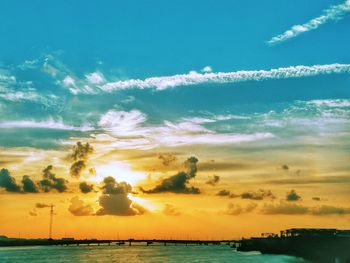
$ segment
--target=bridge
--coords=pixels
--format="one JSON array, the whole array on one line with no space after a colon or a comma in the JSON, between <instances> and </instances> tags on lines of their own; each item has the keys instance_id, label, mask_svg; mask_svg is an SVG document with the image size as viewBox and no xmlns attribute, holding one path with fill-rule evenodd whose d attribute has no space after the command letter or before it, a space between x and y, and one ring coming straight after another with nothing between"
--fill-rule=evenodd
<instances>
[{"instance_id":1,"label":"bridge","mask_svg":"<svg viewBox=\"0 0 350 263\"><path fill-rule=\"evenodd\" d=\"M15 239L17 240L0 241L0 247L17 246L96 246L105 245L110 246L112 245L117 246L128 245L126 246L139 245L143 245L147 246L154 245L161 245L165 246L170 245L182 245L186 246L191 245L227 245L232 246L236 245L240 241L234 240L192 240L152 239L129 239L121 240L123 239L113 240L84 239Z\"/></svg>"}]
</instances>

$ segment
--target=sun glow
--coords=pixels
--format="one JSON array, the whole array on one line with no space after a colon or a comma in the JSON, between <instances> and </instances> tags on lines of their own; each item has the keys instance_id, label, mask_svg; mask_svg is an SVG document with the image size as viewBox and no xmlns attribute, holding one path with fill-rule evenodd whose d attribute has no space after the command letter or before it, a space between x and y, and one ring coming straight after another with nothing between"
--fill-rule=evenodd
<instances>
[{"instance_id":1,"label":"sun glow","mask_svg":"<svg viewBox=\"0 0 350 263\"><path fill-rule=\"evenodd\" d=\"M145 179L147 175L145 173L141 172L133 171L131 168L129 163L122 161L112 161L107 163L95 166L96 174L96 175L91 177L90 179L96 183L100 183L105 177L110 176L114 178L119 182L125 181L133 186L134 186L141 180Z\"/></svg>"},{"instance_id":2,"label":"sun glow","mask_svg":"<svg viewBox=\"0 0 350 263\"><path fill-rule=\"evenodd\" d=\"M134 202L135 203L139 205L140 205L148 210L153 212L158 210L158 207L152 202L143 198L134 196L132 194L128 194L128 198Z\"/></svg>"}]
</instances>

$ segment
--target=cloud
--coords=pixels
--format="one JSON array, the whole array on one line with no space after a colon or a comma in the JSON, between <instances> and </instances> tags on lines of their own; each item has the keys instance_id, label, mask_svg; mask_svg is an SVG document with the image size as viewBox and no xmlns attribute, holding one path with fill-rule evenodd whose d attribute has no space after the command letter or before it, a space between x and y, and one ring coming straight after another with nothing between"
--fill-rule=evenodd
<instances>
[{"instance_id":1,"label":"cloud","mask_svg":"<svg viewBox=\"0 0 350 263\"><path fill-rule=\"evenodd\" d=\"M84 132L88 131L92 131L93 129L92 127L88 125L80 127L77 127L64 124L62 121L56 121L52 119L47 119L49 120L43 121L26 120L6 121L1 121L0 124L0 129L9 129L14 128L19 129L26 128L47 129L57 130L78 131Z\"/></svg>"},{"instance_id":2,"label":"cloud","mask_svg":"<svg viewBox=\"0 0 350 263\"><path fill-rule=\"evenodd\" d=\"M120 111L110 110L102 116L99 122L99 126L115 134L122 135L127 135L137 127L146 121L146 115L138 110L132 110L128 112L124 111Z\"/></svg>"},{"instance_id":3,"label":"cloud","mask_svg":"<svg viewBox=\"0 0 350 263\"><path fill-rule=\"evenodd\" d=\"M337 215L346 215L350 214L350 208L339 207L323 205L322 206L310 207L305 206L297 204L284 202L280 202L279 204L265 204L265 205L261 211L264 214L268 214L272 215L273 214L296 215L312 215L316 216Z\"/></svg>"},{"instance_id":4,"label":"cloud","mask_svg":"<svg viewBox=\"0 0 350 263\"><path fill-rule=\"evenodd\" d=\"M286 164L285 164L281 166L281 169L287 171L289 170L289 166Z\"/></svg>"},{"instance_id":5,"label":"cloud","mask_svg":"<svg viewBox=\"0 0 350 263\"><path fill-rule=\"evenodd\" d=\"M235 198L239 197L242 199L258 200L263 200L267 198L274 199L276 198L272 193L270 190L266 190L260 189L256 192L251 191L247 192L243 192L243 193L238 195L233 193L231 193L231 191L223 189L224 190L221 190L215 195L224 197Z\"/></svg>"},{"instance_id":6,"label":"cloud","mask_svg":"<svg viewBox=\"0 0 350 263\"><path fill-rule=\"evenodd\" d=\"M162 153L164 154L160 154L159 153L158 158L162 160L162 164L165 166L168 166L177 159L176 156L170 153Z\"/></svg>"},{"instance_id":7,"label":"cloud","mask_svg":"<svg viewBox=\"0 0 350 263\"><path fill-rule=\"evenodd\" d=\"M86 80L91 84L99 84L105 82L105 80L103 74L99 72L94 72L92 73L91 73L87 75L86 76Z\"/></svg>"},{"instance_id":8,"label":"cloud","mask_svg":"<svg viewBox=\"0 0 350 263\"><path fill-rule=\"evenodd\" d=\"M205 183L209 185L214 186L220 181L220 176L216 175L212 175L214 176L208 178L208 179Z\"/></svg>"},{"instance_id":9,"label":"cloud","mask_svg":"<svg viewBox=\"0 0 350 263\"><path fill-rule=\"evenodd\" d=\"M150 194L168 192L186 194L199 194L201 189L191 186L190 188L188 185L190 179L195 177L197 172L197 165L198 159L195 157L189 157L184 163L184 167L186 172L182 171L170 177L161 180L161 182L156 186L153 189L147 190L140 188L142 192Z\"/></svg>"},{"instance_id":10,"label":"cloud","mask_svg":"<svg viewBox=\"0 0 350 263\"><path fill-rule=\"evenodd\" d=\"M110 92L127 89L148 89L163 90L171 88L186 86L192 86L204 84L215 84L234 83L250 81L259 81L275 79L280 79L297 78L329 74L342 74L349 73L350 69L350 64L326 64L324 65L320 65L306 66L302 65L266 70L259 70L227 72L215 72L200 73L193 71L186 74L179 74L171 76L151 77L143 80L139 79L133 79L122 81L111 82L88 89L84 88L74 90L74 93L96 94L103 92Z\"/></svg>"},{"instance_id":11,"label":"cloud","mask_svg":"<svg viewBox=\"0 0 350 263\"><path fill-rule=\"evenodd\" d=\"M93 191L94 185L92 184L88 184L87 182L83 182L79 184L79 189L80 189L82 193L88 193L92 191Z\"/></svg>"},{"instance_id":12,"label":"cloud","mask_svg":"<svg viewBox=\"0 0 350 263\"><path fill-rule=\"evenodd\" d=\"M345 215L350 214L350 208L337 207L325 205L318 207L317 208L312 210L312 214L315 215Z\"/></svg>"},{"instance_id":13,"label":"cloud","mask_svg":"<svg viewBox=\"0 0 350 263\"><path fill-rule=\"evenodd\" d=\"M270 190L266 190L260 189L256 192L245 192L240 195L242 199L260 200L267 198L275 199L276 198L272 193Z\"/></svg>"},{"instance_id":14,"label":"cloud","mask_svg":"<svg viewBox=\"0 0 350 263\"><path fill-rule=\"evenodd\" d=\"M29 215L32 216L37 216L38 215L36 211L29 211Z\"/></svg>"},{"instance_id":15,"label":"cloud","mask_svg":"<svg viewBox=\"0 0 350 263\"><path fill-rule=\"evenodd\" d=\"M99 124L104 133L94 135L95 140L94 144L104 144L104 147L114 148L137 149L148 149L161 146L167 146L174 147L183 145L200 144L210 145L225 144L236 144L244 142L250 142L274 138L273 134L265 132L261 132L249 134L220 133L206 128L198 123L198 120L191 118L174 123L166 120L162 125L146 125L146 115L138 110L132 110L128 112L124 111L119 111L111 110L101 116Z\"/></svg>"},{"instance_id":16,"label":"cloud","mask_svg":"<svg viewBox=\"0 0 350 263\"><path fill-rule=\"evenodd\" d=\"M308 207L297 204L293 204L282 202L278 204L265 204L261 212L264 214L277 214L294 215L298 215L309 214L310 212L310 208Z\"/></svg>"},{"instance_id":17,"label":"cloud","mask_svg":"<svg viewBox=\"0 0 350 263\"><path fill-rule=\"evenodd\" d=\"M122 182L118 183L113 177L105 177L103 183L102 190L103 188L103 194L99 198L99 203L101 207L96 214L99 215L107 215L130 216L139 215L144 214L146 210L141 206L133 202L128 196L128 195L132 193L132 186L126 182Z\"/></svg>"},{"instance_id":18,"label":"cloud","mask_svg":"<svg viewBox=\"0 0 350 263\"><path fill-rule=\"evenodd\" d=\"M301 200L301 196L298 195L295 190L291 190L291 191L287 193L286 198L287 201L297 201Z\"/></svg>"},{"instance_id":19,"label":"cloud","mask_svg":"<svg viewBox=\"0 0 350 263\"><path fill-rule=\"evenodd\" d=\"M87 216L94 215L94 210L92 207L92 206L86 204L76 196L77 197L73 197L70 201L70 205L68 209L70 213L71 213L75 216Z\"/></svg>"},{"instance_id":20,"label":"cloud","mask_svg":"<svg viewBox=\"0 0 350 263\"><path fill-rule=\"evenodd\" d=\"M317 201L321 201L321 198L319 197L313 197L312 200Z\"/></svg>"},{"instance_id":21,"label":"cloud","mask_svg":"<svg viewBox=\"0 0 350 263\"><path fill-rule=\"evenodd\" d=\"M88 143L85 144L85 145L80 142L77 142L75 146L73 148L73 153L71 154L71 158L76 162L73 162L70 168L70 175L75 178L79 178L82 172L86 167L86 161L88 160L90 153L91 155L94 151L93 147Z\"/></svg>"},{"instance_id":22,"label":"cloud","mask_svg":"<svg viewBox=\"0 0 350 263\"><path fill-rule=\"evenodd\" d=\"M70 174L72 177L79 178L81 173L86 167L85 161L84 160L80 160L75 162L71 165L70 170Z\"/></svg>"},{"instance_id":23,"label":"cloud","mask_svg":"<svg viewBox=\"0 0 350 263\"><path fill-rule=\"evenodd\" d=\"M11 176L8 170L6 169L1 169L0 174L0 187L5 188L6 191L11 192L21 192L21 188L16 182L15 178Z\"/></svg>"},{"instance_id":24,"label":"cloud","mask_svg":"<svg viewBox=\"0 0 350 263\"><path fill-rule=\"evenodd\" d=\"M163 211L164 214L170 216L179 216L181 214L180 211L177 210L173 205L169 204L165 204Z\"/></svg>"},{"instance_id":25,"label":"cloud","mask_svg":"<svg viewBox=\"0 0 350 263\"><path fill-rule=\"evenodd\" d=\"M201 68L201 72L208 73L213 71L211 66L205 66L202 70Z\"/></svg>"},{"instance_id":26,"label":"cloud","mask_svg":"<svg viewBox=\"0 0 350 263\"><path fill-rule=\"evenodd\" d=\"M334 5L324 10L322 15L312 19L304 24L291 26L291 28L283 33L272 38L267 42L270 45L277 44L298 36L299 35L306 32L317 29L320 26L328 22L332 21L336 21L342 18L346 13L350 12L350 1L347 0L343 3L338 5Z\"/></svg>"},{"instance_id":27,"label":"cloud","mask_svg":"<svg viewBox=\"0 0 350 263\"><path fill-rule=\"evenodd\" d=\"M52 165L48 165L42 172L43 176L43 178L40 182L40 184L44 192L48 192L54 189L58 191L59 192L65 192L67 189L68 188L66 184L67 184L67 180L66 180L63 178L57 178L55 174L52 173L53 166Z\"/></svg>"},{"instance_id":28,"label":"cloud","mask_svg":"<svg viewBox=\"0 0 350 263\"><path fill-rule=\"evenodd\" d=\"M93 147L88 143L85 144L85 145L79 141L79 143L78 141L74 147L73 146L71 157L74 161L81 160L87 160L90 154L92 154L94 151Z\"/></svg>"},{"instance_id":29,"label":"cloud","mask_svg":"<svg viewBox=\"0 0 350 263\"><path fill-rule=\"evenodd\" d=\"M37 208L44 208L51 207L51 205L44 203L36 203L35 206Z\"/></svg>"},{"instance_id":30,"label":"cloud","mask_svg":"<svg viewBox=\"0 0 350 263\"><path fill-rule=\"evenodd\" d=\"M225 214L232 215L239 215L243 213L249 213L253 211L257 206L258 205L254 203L250 203L245 207L240 206L242 205L237 204L229 203L227 210L226 209Z\"/></svg>"},{"instance_id":31,"label":"cloud","mask_svg":"<svg viewBox=\"0 0 350 263\"><path fill-rule=\"evenodd\" d=\"M226 197L226 196L230 198L234 198L239 196L232 193L231 192L231 191L224 189L223 189L221 190L216 194L217 196Z\"/></svg>"},{"instance_id":32,"label":"cloud","mask_svg":"<svg viewBox=\"0 0 350 263\"><path fill-rule=\"evenodd\" d=\"M23 190L24 192L33 193L38 193L40 189L39 190L39 185L28 176L26 175L24 175L22 179Z\"/></svg>"}]
</instances>

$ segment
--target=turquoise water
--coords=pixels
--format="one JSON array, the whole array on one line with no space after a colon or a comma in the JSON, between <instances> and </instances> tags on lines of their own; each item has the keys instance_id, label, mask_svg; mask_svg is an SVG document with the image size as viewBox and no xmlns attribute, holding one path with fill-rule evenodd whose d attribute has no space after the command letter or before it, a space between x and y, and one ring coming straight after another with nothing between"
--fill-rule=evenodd
<instances>
[{"instance_id":1,"label":"turquoise water","mask_svg":"<svg viewBox=\"0 0 350 263\"><path fill-rule=\"evenodd\" d=\"M160 262L215 262L219 263L228 262L234 262L275 263L305 263L306 261L294 257L274 255L262 255L256 252L250 252L244 253L235 251L228 246L161 246L153 245L148 247L146 246L91 246L49 247L45 246L27 247L20 247L0 248L0 263L31 262L41 263L48 262L113 262L126 262L130 263L137 262L155 263Z\"/></svg>"}]
</instances>

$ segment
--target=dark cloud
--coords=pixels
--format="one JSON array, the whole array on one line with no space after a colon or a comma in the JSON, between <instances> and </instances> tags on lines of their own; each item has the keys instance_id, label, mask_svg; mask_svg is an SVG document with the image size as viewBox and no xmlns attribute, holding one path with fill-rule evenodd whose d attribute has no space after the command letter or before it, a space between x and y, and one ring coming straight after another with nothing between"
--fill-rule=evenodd
<instances>
[{"instance_id":1,"label":"dark cloud","mask_svg":"<svg viewBox=\"0 0 350 263\"><path fill-rule=\"evenodd\" d=\"M6 191L11 192L21 192L21 188L16 182L15 178L11 176L8 170L6 169L1 169L0 174L0 187L5 188Z\"/></svg>"},{"instance_id":2,"label":"dark cloud","mask_svg":"<svg viewBox=\"0 0 350 263\"><path fill-rule=\"evenodd\" d=\"M233 193L231 193L231 191L224 189L223 189L221 190L216 194L217 196L226 197L226 196L230 198L235 198L240 196Z\"/></svg>"},{"instance_id":3,"label":"dark cloud","mask_svg":"<svg viewBox=\"0 0 350 263\"><path fill-rule=\"evenodd\" d=\"M187 172L180 172L170 177L164 179L156 186L153 189L147 190L140 188L142 192L151 194L155 193L170 192L174 193L195 194L199 194L201 189L191 186L192 187L187 186L190 179L195 177L197 172L197 165L198 159L195 157L190 157L185 161L184 166Z\"/></svg>"},{"instance_id":4,"label":"dark cloud","mask_svg":"<svg viewBox=\"0 0 350 263\"><path fill-rule=\"evenodd\" d=\"M192 194L198 194L200 193L200 189L192 186L190 187L187 186L188 180L189 182L189 177L187 173L183 172L179 172L179 173L168 178L163 179L160 184L153 188L154 189L146 190L142 188L141 187L142 192L150 194L156 193L169 192L177 193Z\"/></svg>"},{"instance_id":5,"label":"dark cloud","mask_svg":"<svg viewBox=\"0 0 350 263\"><path fill-rule=\"evenodd\" d=\"M312 210L312 214L315 215L346 215L350 214L350 208L337 207L325 205L318 207L317 208Z\"/></svg>"},{"instance_id":6,"label":"dark cloud","mask_svg":"<svg viewBox=\"0 0 350 263\"><path fill-rule=\"evenodd\" d=\"M198 160L197 158L192 156L186 160L184 164L186 171L187 175L188 173L189 178L192 178L196 176L197 170L197 166Z\"/></svg>"},{"instance_id":7,"label":"dark cloud","mask_svg":"<svg viewBox=\"0 0 350 263\"><path fill-rule=\"evenodd\" d=\"M79 160L75 162L71 165L70 170L70 174L72 177L79 178L81 174L81 173L86 167L85 161L83 160Z\"/></svg>"},{"instance_id":8,"label":"dark cloud","mask_svg":"<svg viewBox=\"0 0 350 263\"><path fill-rule=\"evenodd\" d=\"M44 192L48 192L52 190L53 189L57 190L59 192L65 192L67 189L67 180L66 180L63 178L57 178L55 174L52 173L53 166L52 165L48 165L42 172L43 176L43 178L40 182L40 184Z\"/></svg>"},{"instance_id":9,"label":"dark cloud","mask_svg":"<svg viewBox=\"0 0 350 263\"><path fill-rule=\"evenodd\" d=\"M291 191L287 193L286 198L287 201L297 201L301 200L301 196L298 195L295 190L291 190Z\"/></svg>"},{"instance_id":10,"label":"dark cloud","mask_svg":"<svg viewBox=\"0 0 350 263\"><path fill-rule=\"evenodd\" d=\"M29 214L31 216L37 216L37 215L36 211L30 211Z\"/></svg>"},{"instance_id":11,"label":"dark cloud","mask_svg":"<svg viewBox=\"0 0 350 263\"><path fill-rule=\"evenodd\" d=\"M281 169L287 171L289 170L289 166L286 164L285 164L281 166Z\"/></svg>"},{"instance_id":12,"label":"dark cloud","mask_svg":"<svg viewBox=\"0 0 350 263\"><path fill-rule=\"evenodd\" d=\"M160 154L159 153L158 158L161 159L162 163L164 166L168 166L177 159L176 156L170 153L162 153L164 154Z\"/></svg>"},{"instance_id":13,"label":"dark cloud","mask_svg":"<svg viewBox=\"0 0 350 263\"><path fill-rule=\"evenodd\" d=\"M246 170L251 169L251 166L243 163L226 162L211 160L210 161L202 162L199 164L198 165L198 169L200 169L202 171L225 171L230 170L228 171Z\"/></svg>"},{"instance_id":14,"label":"dark cloud","mask_svg":"<svg viewBox=\"0 0 350 263\"><path fill-rule=\"evenodd\" d=\"M165 215L174 216L179 216L181 214L173 205L169 204L165 204L163 211L163 212Z\"/></svg>"},{"instance_id":15,"label":"dark cloud","mask_svg":"<svg viewBox=\"0 0 350 263\"><path fill-rule=\"evenodd\" d=\"M213 186L215 186L220 180L220 176L214 175L212 177L208 178L208 181L207 179L206 184Z\"/></svg>"},{"instance_id":16,"label":"dark cloud","mask_svg":"<svg viewBox=\"0 0 350 263\"><path fill-rule=\"evenodd\" d=\"M296 204L282 202L278 204L271 204L265 205L261 212L264 214L277 214L294 215L298 215L309 214L310 212L310 208L308 207Z\"/></svg>"},{"instance_id":17,"label":"dark cloud","mask_svg":"<svg viewBox=\"0 0 350 263\"><path fill-rule=\"evenodd\" d=\"M275 199L275 197L270 190L266 190L260 189L256 192L245 192L241 194L241 198L244 199L261 200L268 198Z\"/></svg>"},{"instance_id":18,"label":"dark cloud","mask_svg":"<svg viewBox=\"0 0 350 263\"><path fill-rule=\"evenodd\" d=\"M143 214L146 210L141 206L133 202L129 199L128 194L132 193L132 189L131 185L125 182L118 182L112 177L106 177L103 181L103 187L102 185L103 193L99 199L99 203L101 207L96 214L99 215L108 215L131 216Z\"/></svg>"},{"instance_id":19,"label":"dark cloud","mask_svg":"<svg viewBox=\"0 0 350 263\"><path fill-rule=\"evenodd\" d=\"M24 192L33 193L38 193L40 189L39 188L38 184L29 177L30 176L24 175L22 179L23 189Z\"/></svg>"},{"instance_id":20,"label":"dark cloud","mask_svg":"<svg viewBox=\"0 0 350 263\"><path fill-rule=\"evenodd\" d=\"M326 205L314 207L309 207L293 203L283 202L278 203L280 204L273 204L265 205L261 212L264 214L273 214L296 215L305 215L305 214L318 216L333 215L346 215L350 214L350 208L339 207L331 206L326 206Z\"/></svg>"},{"instance_id":21,"label":"dark cloud","mask_svg":"<svg viewBox=\"0 0 350 263\"><path fill-rule=\"evenodd\" d=\"M42 208L51 207L51 205L44 203L36 203L35 206L37 208Z\"/></svg>"},{"instance_id":22,"label":"dark cloud","mask_svg":"<svg viewBox=\"0 0 350 263\"><path fill-rule=\"evenodd\" d=\"M78 143L73 147L73 151L71 155L71 157L74 161L81 160L87 160L90 154L92 154L94 151L93 147L88 143L85 144L85 145L80 142L76 142Z\"/></svg>"},{"instance_id":23,"label":"dark cloud","mask_svg":"<svg viewBox=\"0 0 350 263\"><path fill-rule=\"evenodd\" d=\"M321 198L319 197L313 197L312 200L317 201L321 201Z\"/></svg>"},{"instance_id":24,"label":"dark cloud","mask_svg":"<svg viewBox=\"0 0 350 263\"><path fill-rule=\"evenodd\" d=\"M92 154L94 151L93 147L88 143L84 144L80 143L82 142L77 142L77 144L73 147L73 151L71 155L71 159L74 161L71 166L70 169L70 175L75 178L79 178L82 172L86 167L86 163L90 154ZM89 170L90 174L94 170Z\"/></svg>"},{"instance_id":25,"label":"dark cloud","mask_svg":"<svg viewBox=\"0 0 350 263\"><path fill-rule=\"evenodd\" d=\"M233 198L240 197L243 199L258 200L262 200L267 198L274 199L276 198L272 193L270 190L265 190L261 189L256 192L245 192L239 195L235 194L228 190L222 189L224 190L220 190L216 195L225 197L226 196L230 198Z\"/></svg>"},{"instance_id":26,"label":"dark cloud","mask_svg":"<svg viewBox=\"0 0 350 263\"><path fill-rule=\"evenodd\" d=\"M232 215L239 215L243 213L249 213L253 211L257 206L257 204L253 203L248 204L246 207L242 207L241 205L237 204L229 203L227 210L226 209L225 214Z\"/></svg>"},{"instance_id":27,"label":"dark cloud","mask_svg":"<svg viewBox=\"0 0 350 263\"><path fill-rule=\"evenodd\" d=\"M76 216L87 216L94 215L94 210L92 207L92 206L86 204L76 196L70 200L70 205L68 209L70 213L71 213Z\"/></svg>"},{"instance_id":28,"label":"dark cloud","mask_svg":"<svg viewBox=\"0 0 350 263\"><path fill-rule=\"evenodd\" d=\"M93 184L88 184L87 182L83 182L79 184L79 187L82 193L88 193L92 191L93 191L93 186L94 188Z\"/></svg>"}]
</instances>

